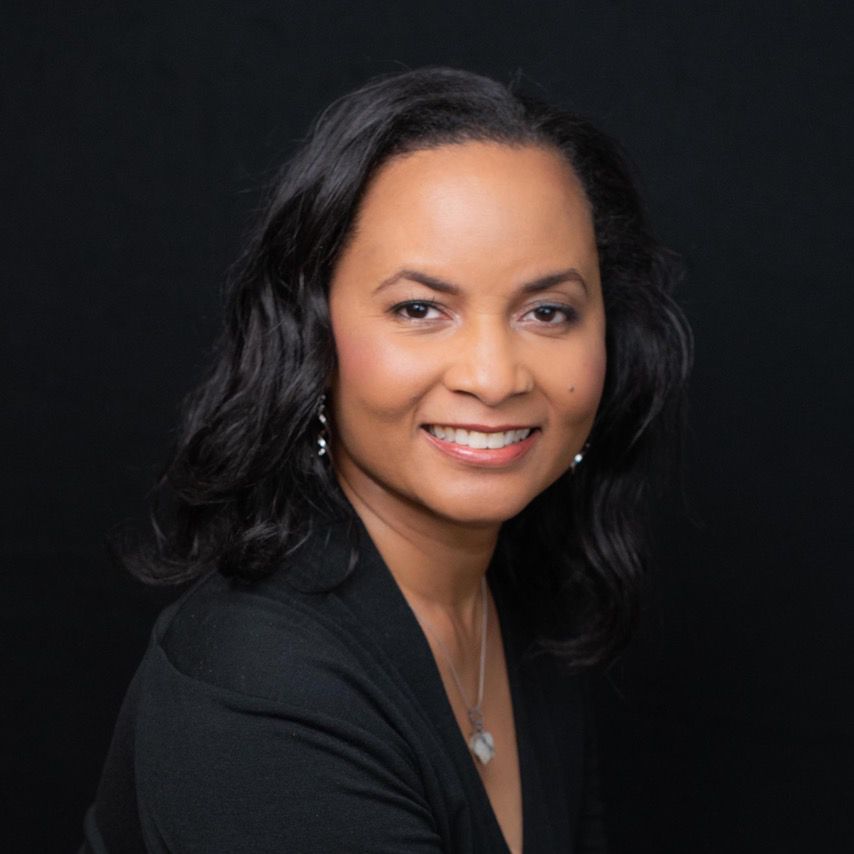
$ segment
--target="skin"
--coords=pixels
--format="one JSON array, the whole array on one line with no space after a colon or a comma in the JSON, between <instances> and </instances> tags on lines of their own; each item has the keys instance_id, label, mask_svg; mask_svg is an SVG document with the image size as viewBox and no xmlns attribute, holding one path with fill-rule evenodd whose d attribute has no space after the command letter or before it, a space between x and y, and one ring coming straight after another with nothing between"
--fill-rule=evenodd
<instances>
[{"instance_id":1,"label":"skin","mask_svg":"<svg viewBox=\"0 0 854 854\"><path fill-rule=\"evenodd\" d=\"M361 203L352 237L337 261L330 285L330 311L338 361L329 392L333 465L342 488L360 516L415 614L431 627L429 639L457 718L465 728L465 710L450 679L443 650L433 645L438 634L471 698L475 697L481 624L480 583L492 556L500 526L567 471L590 432L601 396L606 369L605 320L596 244L588 201L574 172L558 152L541 147L469 142L406 154L387 161L374 176ZM448 457L425 437L426 424L518 425L538 428L527 454L506 466L488 467ZM500 743L516 745L497 616L489 596L488 672L484 716ZM521 815L515 750L480 770L507 839L515 851L521 848ZM458 293L439 292L406 274L387 284L401 269L455 284ZM521 291L524 284L570 270L576 272L534 294Z\"/></svg>"}]
</instances>

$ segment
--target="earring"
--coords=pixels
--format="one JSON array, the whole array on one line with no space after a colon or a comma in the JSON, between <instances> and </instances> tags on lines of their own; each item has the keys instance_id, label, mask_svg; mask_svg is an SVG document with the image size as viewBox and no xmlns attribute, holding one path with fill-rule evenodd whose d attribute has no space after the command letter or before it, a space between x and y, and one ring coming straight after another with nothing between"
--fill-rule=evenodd
<instances>
[{"instance_id":1,"label":"earring","mask_svg":"<svg viewBox=\"0 0 854 854\"><path fill-rule=\"evenodd\" d=\"M591 443L586 442L580 452L578 452L574 457L570 469L573 474L577 467L583 460L585 455L589 449Z\"/></svg>"},{"instance_id":2,"label":"earring","mask_svg":"<svg viewBox=\"0 0 854 854\"><path fill-rule=\"evenodd\" d=\"M321 427L316 439L316 443L318 448L317 454L320 458L328 453L328 441L329 435L327 427L328 422L325 408L326 394L322 393L319 404L317 408L317 418L321 425Z\"/></svg>"}]
</instances>

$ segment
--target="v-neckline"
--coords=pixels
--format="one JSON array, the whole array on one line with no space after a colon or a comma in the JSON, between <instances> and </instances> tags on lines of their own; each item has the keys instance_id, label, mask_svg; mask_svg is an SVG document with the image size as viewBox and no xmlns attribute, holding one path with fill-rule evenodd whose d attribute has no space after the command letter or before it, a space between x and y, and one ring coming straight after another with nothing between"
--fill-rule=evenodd
<instances>
[{"instance_id":1,"label":"v-neckline","mask_svg":"<svg viewBox=\"0 0 854 854\"><path fill-rule=\"evenodd\" d=\"M492 853L512 854L487 791L454 713L427 637L398 584L360 520L357 527L361 544L359 566L356 570L359 585L368 585L364 596L356 597L360 608L368 612L385 627L394 626L392 634L379 634L374 640L380 640L403 678L417 694L418 702L423 706L468 790L478 803L473 805L480 814L487 816L488 832L492 838L484 849ZM487 581L494 600L499 622L512 707L518 758L522 806L523 854L534 854L534 826L536 770L528 724L528 711L522 687L518 651L512 640L519 637L519 617L510 609L496 553L487 571Z\"/></svg>"},{"instance_id":2,"label":"v-neckline","mask_svg":"<svg viewBox=\"0 0 854 854\"><path fill-rule=\"evenodd\" d=\"M477 767L458 723L427 637L395 578L357 513L352 520L358 537L360 559L350 572L350 540L346 535L349 525L336 523L318 528L306 544L308 554L296 573L288 573L289 584L305 592L330 592L356 617L356 624L369 632L364 641L378 645L422 711L426 725L433 727L471 800L470 805L475 828L479 827L487 838L478 840L477 850L497 854L512 854ZM522 617L512 605L500 552L497 548L487 570L487 581L494 600L499 623L512 705L522 802L522 854L534 854L545 830L535 825L547 819L539 802L544 796L534 754L534 747L520 665L521 650L516 647L530 642Z\"/></svg>"}]
</instances>

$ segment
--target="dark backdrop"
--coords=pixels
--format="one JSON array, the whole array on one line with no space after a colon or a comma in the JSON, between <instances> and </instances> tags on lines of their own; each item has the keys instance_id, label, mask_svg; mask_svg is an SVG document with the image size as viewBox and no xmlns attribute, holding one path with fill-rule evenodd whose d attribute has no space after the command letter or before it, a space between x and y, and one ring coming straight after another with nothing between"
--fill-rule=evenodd
<instances>
[{"instance_id":1,"label":"dark backdrop","mask_svg":"<svg viewBox=\"0 0 854 854\"><path fill-rule=\"evenodd\" d=\"M533 3L255 2L37 4L6 6L2 55L4 275L2 366L7 370L2 602L5 825L15 851L70 850L79 839L81 816L94 790L122 693L143 650L155 612L175 593L146 589L110 568L101 540L112 524L144 515L144 499L168 446L181 396L199 377L217 328L221 285L271 169L292 150L318 109L373 74L421 64L452 64L507 79L520 69L554 99L591 115L626 144L637 162L658 230L685 259L689 275L680 295L698 337L685 491L690 517L671 496L657 511L657 571L638 642L598 685L606 790L615 852L838 852L854 850L852 596L849 451L852 167L850 34L842 3L537 2Z\"/></svg>"}]
</instances>

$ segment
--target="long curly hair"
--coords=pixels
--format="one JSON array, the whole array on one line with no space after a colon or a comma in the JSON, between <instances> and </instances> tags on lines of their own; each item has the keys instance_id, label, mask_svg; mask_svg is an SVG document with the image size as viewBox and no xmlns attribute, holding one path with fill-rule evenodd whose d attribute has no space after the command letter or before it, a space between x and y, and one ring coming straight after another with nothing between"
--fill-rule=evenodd
<instances>
[{"instance_id":1,"label":"long curly hair","mask_svg":"<svg viewBox=\"0 0 854 854\"><path fill-rule=\"evenodd\" d=\"M320 519L352 514L327 461L316 456L317 405L336 360L328 308L330 274L351 231L363 191L373 174L387 159L407 152L473 140L548 147L562 153L581 181L592 208L606 315L607 368L604 391L589 441L591 449L574 475L567 473L502 528L499 544L541 631L541 646L579 668L606 661L625 645L635 622L645 561L645 507L655 461L678 445L692 354L691 330L671 294L680 272L674 255L653 237L626 159L617 144L585 118L542 102L484 76L433 66L382 77L337 100L318 117L300 151L282 168L227 290L224 327L209 374L186 399L176 444L156 488L151 513L154 535L146 545L116 549L125 567L148 582L184 582L212 569L249 583L286 564L287 555L308 537ZM521 564L537 566L537 574L522 572Z\"/></svg>"}]
</instances>

